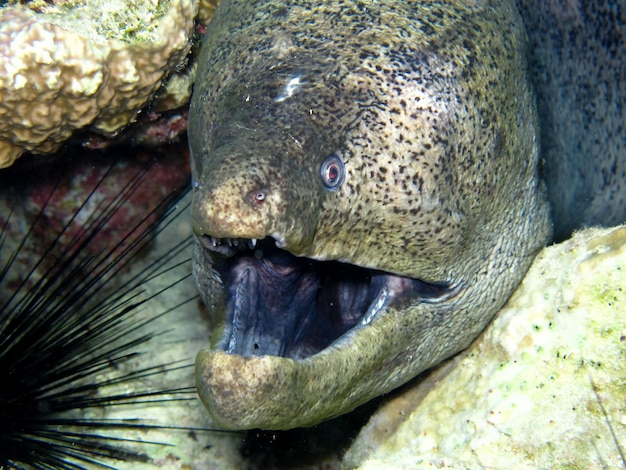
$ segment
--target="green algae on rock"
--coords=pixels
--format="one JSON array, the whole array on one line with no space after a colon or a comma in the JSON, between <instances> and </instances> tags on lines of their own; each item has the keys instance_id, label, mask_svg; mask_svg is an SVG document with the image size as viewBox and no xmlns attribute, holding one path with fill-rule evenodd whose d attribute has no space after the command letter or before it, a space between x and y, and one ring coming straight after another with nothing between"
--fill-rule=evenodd
<instances>
[{"instance_id":1,"label":"green algae on rock","mask_svg":"<svg viewBox=\"0 0 626 470\"><path fill-rule=\"evenodd\" d=\"M386 393L470 344L504 303L551 234L545 191L539 179L535 105L525 75L526 36L513 2L464 3L362 2L221 2L205 36L191 108L189 130L195 191L193 213L197 243L194 258L195 279L219 329L214 333L213 350L198 354L197 383L202 400L217 423L226 428L283 429L310 425L348 411L378 395Z\"/></svg>"},{"instance_id":2,"label":"green algae on rock","mask_svg":"<svg viewBox=\"0 0 626 470\"><path fill-rule=\"evenodd\" d=\"M524 280L490 326L466 352L435 370L423 381L390 400L373 416L345 458L344 464L351 468L375 469L385 464L400 468L504 468L515 462L516 468L615 468L623 467L626 444L626 321L626 226L611 229L590 229L579 232L570 240L544 249L537 257Z\"/></svg>"}]
</instances>

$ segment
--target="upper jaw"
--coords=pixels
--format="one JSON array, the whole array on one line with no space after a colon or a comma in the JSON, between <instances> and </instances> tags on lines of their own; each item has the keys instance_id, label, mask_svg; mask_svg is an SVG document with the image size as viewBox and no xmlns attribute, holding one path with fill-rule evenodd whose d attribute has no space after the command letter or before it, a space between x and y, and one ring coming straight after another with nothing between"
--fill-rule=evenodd
<instances>
[{"instance_id":1,"label":"upper jaw","mask_svg":"<svg viewBox=\"0 0 626 470\"><path fill-rule=\"evenodd\" d=\"M233 256L241 249L247 248L251 250L255 249L257 241L255 238L250 239L242 238L220 238L208 235L199 235L197 238L201 245L208 250L227 256Z\"/></svg>"}]
</instances>

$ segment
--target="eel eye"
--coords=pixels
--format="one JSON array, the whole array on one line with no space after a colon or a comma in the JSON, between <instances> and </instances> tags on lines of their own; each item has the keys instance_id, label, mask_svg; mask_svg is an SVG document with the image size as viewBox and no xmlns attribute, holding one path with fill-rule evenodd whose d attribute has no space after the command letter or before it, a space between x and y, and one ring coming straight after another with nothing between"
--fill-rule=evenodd
<instances>
[{"instance_id":1,"label":"eel eye","mask_svg":"<svg viewBox=\"0 0 626 470\"><path fill-rule=\"evenodd\" d=\"M340 158L336 154L332 154L326 158L322 164L320 170L320 175L324 186L330 190L338 189L343 182L344 178L344 165Z\"/></svg>"}]
</instances>

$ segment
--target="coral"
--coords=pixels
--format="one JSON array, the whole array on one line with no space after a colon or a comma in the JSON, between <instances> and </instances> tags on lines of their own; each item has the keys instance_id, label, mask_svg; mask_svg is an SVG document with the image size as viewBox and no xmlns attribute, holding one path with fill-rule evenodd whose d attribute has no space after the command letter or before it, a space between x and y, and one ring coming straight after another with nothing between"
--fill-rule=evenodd
<instances>
[{"instance_id":1,"label":"coral","mask_svg":"<svg viewBox=\"0 0 626 470\"><path fill-rule=\"evenodd\" d=\"M183 63L190 49L197 6L196 0L174 0L170 2L151 0L122 1L122 0L60 2L57 6L37 2L2 7L0 14L0 167L10 166L23 152L52 153L77 129L85 128L104 134L113 134L137 118L138 113L153 97L168 75Z\"/></svg>"},{"instance_id":2,"label":"coral","mask_svg":"<svg viewBox=\"0 0 626 470\"><path fill-rule=\"evenodd\" d=\"M373 416L346 457L347 467L380 468L385 464L399 468L508 468L513 461L515 468L615 468L623 466L626 441L626 381L626 327L624 321L626 295L626 225L612 229L590 229L580 232L566 242L545 248L537 257L524 281L482 336L464 353L435 370L429 377L391 399Z\"/></svg>"},{"instance_id":3,"label":"coral","mask_svg":"<svg viewBox=\"0 0 626 470\"><path fill-rule=\"evenodd\" d=\"M197 19L201 22L207 22L212 16L215 10L219 4L221 0L199 0L198 16Z\"/></svg>"}]
</instances>

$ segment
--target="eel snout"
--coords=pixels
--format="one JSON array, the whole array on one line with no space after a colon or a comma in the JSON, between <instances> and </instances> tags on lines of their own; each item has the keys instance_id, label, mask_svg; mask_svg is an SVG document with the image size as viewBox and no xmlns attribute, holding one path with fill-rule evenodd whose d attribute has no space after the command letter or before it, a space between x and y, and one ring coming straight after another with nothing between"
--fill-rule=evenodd
<instances>
[{"instance_id":1,"label":"eel snout","mask_svg":"<svg viewBox=\"0 0 626 470\"><path fill-rule=\"evenodd\" d=\"M210 240L217 240L260 239L265 237L271 230L271 221L273 217L271 211L272 204L266 201L273 196L265 183L256 179L252 179L243 183L236 178L228 178L221 181L219 185L206 185L199 184L193 199L193 223L194 233L201 239L208 236Z\"/></svg>"}]
</instances>

